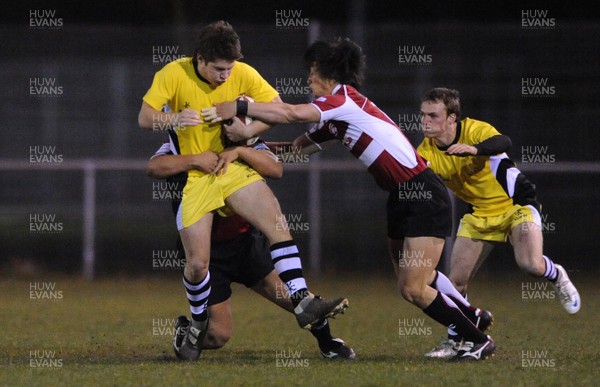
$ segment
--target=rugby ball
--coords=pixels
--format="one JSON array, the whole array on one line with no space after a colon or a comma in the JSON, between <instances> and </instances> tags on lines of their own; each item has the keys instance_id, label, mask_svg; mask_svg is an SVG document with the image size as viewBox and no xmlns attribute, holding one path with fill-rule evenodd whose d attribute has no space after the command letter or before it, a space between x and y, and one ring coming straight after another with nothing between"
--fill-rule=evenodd
<instances>
[{"instance_id":1,"label":"rugby ball","mask_svg":"<svg viewBox=\"0 0 600 387\"><path fill-rule=\"evenodd\" d=\"M253 120L252 118L244 115L237 115L236 117L246 125L249 125ZM247 101L250 103L256 102L252 98L244 94L242 94L236 98L236 102L238 100L242 100ZM254 136L246 140L245 145L250 146L254 144L258 139L258 136ZM223 124L227 125L231 125L233 121L232 119L228 119L223 121Z\"/></svg>"},{"instance_id":2,"label":"rugby ball","mask_svg":"<svg viewBox=\"0 0 600 387\"><path fill-rule=\"evenodd\" d=\"M236 98L236 100L248 101L247 102L251 103L255 102L252 98L244 94L243 94ZM252 122L252 118L247 116L239 115L237 115L238 118L247 125L251 123Z\"/></svg>"},{"instance_id":3,"label":"rugby ball","mask_svg":"<svg viewBox=\"0 0 600 387\"><path fill-rule=\"evenodd\" d=\"M252 122L252 118L244 115L237 115L237 118L241 121L246 125L250 124ZM250 102L254 102L254 100L250 97L244 94L243 94L239 96L234 100L242 100ZM232 119L228 119L223 121L223 124L227 125L231 125L233 121Z\"/></svg>"}]
</instances>

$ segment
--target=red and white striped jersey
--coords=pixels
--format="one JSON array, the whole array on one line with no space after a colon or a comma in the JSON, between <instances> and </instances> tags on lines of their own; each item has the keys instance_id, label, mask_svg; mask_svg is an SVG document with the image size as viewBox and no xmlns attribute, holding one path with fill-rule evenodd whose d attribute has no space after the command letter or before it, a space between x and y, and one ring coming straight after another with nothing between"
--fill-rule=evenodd
<instances>
[{"instance_id":1,"label":"red and white striped jersey","mask_svg":"<svg viewBox=\"0 0 600 387\"><path fill-rule=\"evenodd\" d=\"M426 163L422 157L418 155L415 149L399 128L388 116L354 88L348 85L339 85L333 90L332 95L322 96L311 103L321 112L321 121L307 133L308 138L315 143L319 144L330 140L337 139L357 158L365 164L379 186L386 191L398 189L399 183L405 182L424 171L427 167Z\"/></svg>"}]
</instances>

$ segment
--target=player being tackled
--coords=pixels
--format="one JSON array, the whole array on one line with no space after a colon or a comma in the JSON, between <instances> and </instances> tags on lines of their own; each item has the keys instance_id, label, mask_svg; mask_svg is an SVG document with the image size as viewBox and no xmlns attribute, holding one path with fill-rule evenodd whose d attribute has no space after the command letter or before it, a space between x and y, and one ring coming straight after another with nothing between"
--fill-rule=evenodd
<instances>
[{"instance_id":1,"label":"player being tackled","mask_svg":"<svg viewBox=\"0 0 600 387\"><path fill-rule=\"evenodd\" d=\"M203 349L215 349L224 346L231 334L232 317L229 299L231 295L231 282L241 283L273 303L295 315L297 323L308 330L317 340L320 353L326 359L354 359L355 352L341 339L333 337L327 318L344 312L349 302L344 298L329 301L309 293L295 311L285 286L274 270L274 264L270 257L267 238L237 214L226 217L216 216L212 227L210 271L212 275L210 285L212 289L208 302L208 318L201 324L191 321L185 316L181 316L176 320L173 342L174 352L179 359L193 361L199 359ZM148 175L157 178L166 178L172 190L172 206L175 213L179 207L181 194L189 168L201 168L208 161L215 162L217 155L210 152L189 156L179 156L174 136L170 135L169 140L162 145L148 163ZM250 142L226 143L227 148L217 156L222 160L237 160L247 163L263 176L276 179L282 176L283 170L282 164L261 139L257 137ZM179 240L180 255L186 256Z\"/></svg>"}]
</instances>

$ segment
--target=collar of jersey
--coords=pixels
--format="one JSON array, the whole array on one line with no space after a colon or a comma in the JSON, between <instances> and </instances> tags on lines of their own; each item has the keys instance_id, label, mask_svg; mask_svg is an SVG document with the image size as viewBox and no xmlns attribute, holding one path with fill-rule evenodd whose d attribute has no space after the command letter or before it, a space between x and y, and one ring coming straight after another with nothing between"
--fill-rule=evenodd
<instances>
[{"instance_id":1,"label":"collar of jersey","mask_svg":"<svg viewBox=\"0 0 600 387\"><path fill-rule=\"evenodd\" d=\"M209 85L210 87L210 85L209 81L204 78L198 71L197 66L197 62L194 58L192 61L194 71L199 80Z\"/></svg>"},{"instance_id":2,"label":"collar of jersey","mask_svg":"<svg viewBox=\"0 0 600 387\"><path fill-rule=\"evenodd\" d=\"M446 151L449 147L455 144L459 141L461 133L461 122L459 121L458 120L457 125L456 134L454 139L452 143L446 146L441 147L434 143L438 149L442 151Z\"/></svg>"}]
</instances>

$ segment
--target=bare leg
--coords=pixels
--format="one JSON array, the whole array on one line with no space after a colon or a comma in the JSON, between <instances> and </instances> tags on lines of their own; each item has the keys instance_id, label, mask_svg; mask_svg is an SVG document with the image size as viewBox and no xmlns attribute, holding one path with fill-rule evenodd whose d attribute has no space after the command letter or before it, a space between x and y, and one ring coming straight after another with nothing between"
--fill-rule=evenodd
<instances>
[{"instance_id":1,"label":"bare leg","mask_svg":"<svg viewBox=\"0 0 600 387\"><path fill-rule=\"evenodd\" d=\"M276 272L273 270L264 278L251 288L251 289L260 295L288 312L293 313L293 306L287 291L285 290L285 286L278 276Z\"/></svg>"},{"instance_id":2,"label":"bare leg","mask_svg":"<svg viewBox=\"0 0 600 387\"><path fill-rule=\"evenodd\" d=\"M317 339L320 350L324 353L328 353L331 358L354 358L354 351L339 339L333 339L329 323L326 318L314 326L310 330L311 334ZM294 312L294 307L286 291L283 291L284 284L273 269L264 279L262 279L259 283L252 287L254 291L283 309L293 314Z\"/></svg>"},{"instance_id":3,"label":"bare leg","mask_svg":"<svg viewBox=\"0 0 600 387\"><path fill-rule=\"evenodd\" d=\"M493 248L493 244L490 242L462 237L457 237L454 244L451 257L451 267L449 277L459 292L464 295L466 294L468 285Z\"/></svg>"},{"instance_id":4,"label":"bare leg","mask_svg":"<svg viewBox=\"0 0 600 387\"><path fill-rule=\"evenodd\" d=\"M240 189L232 194L226 199L226 203L239 215L245 219L266 235L271 245L280 242L293 240L290 234L279 204L276 198L264 181L258 181Z\"/></svg>"},{"instance_id":5,"label":"bare leg","mask_svg":"<svg viewBox=\"0 0 600 387\"><path fill-rule=\"evenodd\" d=\"M431 287L427 284L430 279L431 273L437 265L444 245L444 239L432 237L416 237L412 238L405 238L402 244L400 240L388 240L393 260L401 255L404 262L398 261L398 285L401 295L408 301L420 308L429 316L446 327L454 325L458 333L470 342L483 343L488 340L487 336L481 333L461 311L451 299Z\"/></svg>"},{"instance_id":6,"label":"bare leg","mask_svg":"<svg viewBox=\"0 0 600 387\"><path fill-rule=\"evenodd\" d=\"M444 243L444 239L429 237L419 237L415 238L405 238L400 248L399 241L390 240L391 247L391 251L402 251L402 254L396 253L395 257L402 257L404 262L399 262L398 267L398 285L401 295L408 301L422 309L430 305L436 296L437 291L427 285L430 275L438 263Z\"/></svg>"},{"instance_id":7,"label":"bare leg","mask_svg":"<svg viewBox=\"0 0 600 387\"><path fill-rule=\"evenodd\" d=\"M197 282L203 279L208 272L210 253L210 239L213 215L212 213L208 213L197 222L190 226L180 230L180 236L184 248L186 260L184 271L184 276L190 281Z\"/></svg>"},{"instance_id":8,"label":"bare leg","mask_svg":"<svg viewBox=\"0 0 600 387\"><path fill-rule=\"evenodd\" d=\"M266 235L271 247L271 252L276 271L289 290L290 295L295 306L299 303L299 301L308 295L308 288L302 272L302 264L298 250L291 236L278 202L271 190L263 181L258 181L240 189L229 196L225 202L237 213Z\"/></svg>"},{"instance_id":9,"label":"bare leg","mask_svg":"<svg viewBox=\"0 0 600 387\"><path fill-rule=\"evenodd\" d=\"M515 259L519 268L531 275L538 277L544 276L546 265L543 256L543 238L541 230L539 226L532 222L526 222L518 225L511 230L511 242L514 248Z\"/></svg>"},{"instance_id":10,"label":"bare leg","mask_svg":"<svg viewBox=\"0 0 600 387\"><path fill-rule=\"evenodd\" d=\"M209 306L210 322L208 326L207 333L202 344L204 349L217 349L223 347L229 340L231 336L233 327L231 307L228 299L218 304Z\"/></svg>"},{"instance_id":11,"label":"bare leg","mask_svg":"<svg viewBox=\"0 0 600 387\"><path fill-rule=\"evenodd\" d=\"M226 203L237 213L266 235L270 243L271 256L277 273L287 288L291 299L298 324L302 327L309 329L315 324L327 317L331 317L344 311L349 302L344 298L332 300L326 300L312 296L309 291L302 269L301 257L297 247L291 236L285 219L282 213L278 202L269 187L262 181L257 181L242 188L232 194L226 199Z\"/></svg>"},{"instance_id":12,"label":"bare leg","mask_svg":"<svg viewBox=\"0 0 600 387\"><path fill-rule=\"evenodd\" d=\"M203 322L207 319L208 298L210 294L209 259L210 257L210 240L213 214L209 213L190 226L180 230L180 236L185 252L186 260L183 279L187 297L190 304L190 309L192 316L192 325Z\"/></svg>"}]
</instances>

